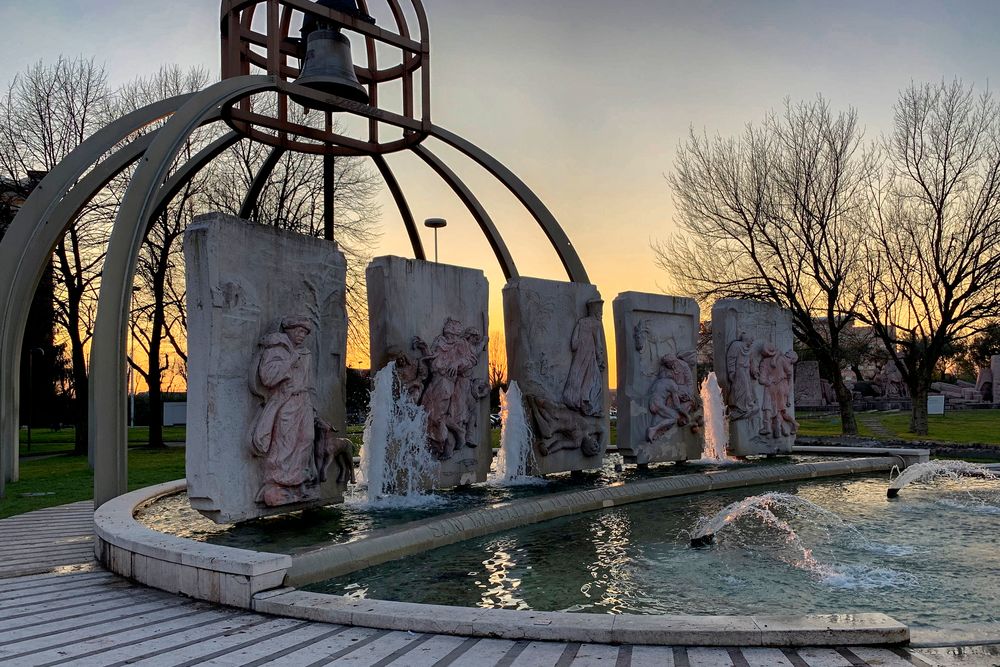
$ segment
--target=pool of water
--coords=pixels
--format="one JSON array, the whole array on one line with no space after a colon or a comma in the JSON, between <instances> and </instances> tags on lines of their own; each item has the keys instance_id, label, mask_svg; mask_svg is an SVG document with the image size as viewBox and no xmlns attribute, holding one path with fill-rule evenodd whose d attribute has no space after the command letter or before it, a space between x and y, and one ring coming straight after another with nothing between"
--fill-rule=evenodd
<instances>
[{"instance_id":1,"label":"pool of water","mask_svg":"<svg viewBox=\"0 0 1000 667\"><path fill-rule=\"evenodd\" d=\"M875 611L887 613L912 627L916 637L953 641L1000 635L1000 481L967 480L908 486L897 500L886 500L887 477L880 475L777 485L767 490L794 497L773 496L756 511L726 513L741 517L726 523L708 548L691 548L690 537L697 527L729 506L754 494L754 488L653 501L560 519L457 544L309 586L309 590L388 600L483 607L619 614L801 614Z\"/></svg>"},{"instance_id":2,"label":"pool of water","mask_svg":"<svg viewBox=\"0 0 1000 667\"><path fill-rule=\"evenodd\" d=\"M606 486L612 484L719 469L719 465L691 462L683 465L661 464L642 470L632 467L616 471L615 460L621 457L607 458L604 469L575 477L560 474L538 484L506 487L487 483L432 493L417 499L369 503L363 497L349 498L346 503L238 524L216 524L191 508L184 493L159 499L137 512L136 519L154 530L190 539L226 546L292 554L330 544L350 542L368 531L438 515L497 504L539 495ZM820 457L795 456L756 459L743 465L762 466L824 460Z\"/></svg>"}]
</instances>

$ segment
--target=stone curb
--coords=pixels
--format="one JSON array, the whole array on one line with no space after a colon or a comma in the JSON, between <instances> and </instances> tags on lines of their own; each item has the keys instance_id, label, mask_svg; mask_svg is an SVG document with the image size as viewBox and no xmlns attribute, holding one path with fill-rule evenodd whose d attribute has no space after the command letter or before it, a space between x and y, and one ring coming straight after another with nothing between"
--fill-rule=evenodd
<instances>
[{"instance_id":1,"label":"stone curb","mask_svg":"<svg viewBox=\"0 0 1000 667\"><path fill-rule=\"evenodd\" d=\"M904 644L909 640L909 628L890 617L880 613L788 616L609 615L486 609L360 599L287 589L259 593L254 600L254 611L305 620L419 633L439 633L465 636L516 640L687 646L830 646Z\"/></svg>"},{"instance_id":2,"label":"stone curb","mask_svg":"<svg viewBox=\"0 0 1000 667\"><path fill-rule=\"evenodd\" d=\"M517 639L642 644L724 646L770 646L900 644L909 642L910 629L884 614L851 614L804 616L619 616L484 609L360 599L281 588L290 582L315 581L479 536L559 517L653 499L731 488L887 470L903 459L896 450L885 450L882 456L697 473L531 498L491 508L465 511L372 532L353 542L326 547L294 557L207 544L155 532L134 520L134 510L158 498L185 490L184 479L143 489L110 500L95 512L95 554L105 568L149 586L212 602L295 618L387 629Z\"/></svg>"},{"instance_id":3,"label":"stone curb","mask_svg":"<svg viewBox=\"0 0 1000 667\"><path fill-rule=\"evenodd\" d=\"M160 497L180 492L187 488L185 479L144 488L118 497L99 507L94 513L95 556L106 569L152 587L200 599L250 609L254 594L279 586L292 562L291 556L214 545L181 538L151 530L135 520L134 513L136 509Z\"/></svg>"}]
</instances>

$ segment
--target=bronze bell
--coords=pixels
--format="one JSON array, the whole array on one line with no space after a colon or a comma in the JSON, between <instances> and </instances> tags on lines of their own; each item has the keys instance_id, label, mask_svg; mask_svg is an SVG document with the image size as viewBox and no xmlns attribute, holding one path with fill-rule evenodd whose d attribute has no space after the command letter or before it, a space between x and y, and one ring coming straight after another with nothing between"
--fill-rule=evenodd
<instances>
[{"instance_id":1,"label":"bronze bell","mask_svg":"<svg viewBox=\"0 0 1000 667\"><path fill-rule=\"evenodd\" d=\"M295 83L365 104L369 102L369 95L356 76L352 59L349 39L338 29L316 29L306 37L306 52L300 75Z\"/></svg>"},{"instance_id":2,"label":"bronze bell","mask_svg":"<svg viewBox=\"0 0 1000 667\"><path fill-rule=\"evenodd\" d=\"M369 103L369 95L356 76L351 53L350 40L341 32L340 25L324 21L308 13L301 29L305 42L305 56L302 61L301 72L295 83L364 104ZM344 12L368 22L374 23L374 19L358 10L356 0L320 0L317 4ZM295 100L305 106L316 106L315 102L302 99Z\"/></svg>"}]
</instances>

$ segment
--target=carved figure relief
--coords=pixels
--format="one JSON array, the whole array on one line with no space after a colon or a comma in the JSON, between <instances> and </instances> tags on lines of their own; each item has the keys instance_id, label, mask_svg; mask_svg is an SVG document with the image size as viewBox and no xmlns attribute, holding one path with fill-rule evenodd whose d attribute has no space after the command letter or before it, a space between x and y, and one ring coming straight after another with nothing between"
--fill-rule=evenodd
<instances>
[{"instance_id":1,"label":"carved figure relief","mask_svg":"<svg viewBox=\"0 0 1000 667\"><path fill-rule=\"evenodd\" d=\"M738 339L733 341L728 347L726 357L726 369L729 386L727 401L731 420L747 419L757 413L758 409L753 384L756 378L758 370L752 362L753 344L753 338L745 332L740 332Z\"/></svg>"},{"instance_id":2,"label":"carved figure relief","mask_svg":"<svg viewBox=\"0 0 1000 667\"><path fill-rule=\"evenodd\" d=\"M794 365L798 355L792 350L781 355L772 343L765 343L760 350L761 357L757 374L758 381L764 388L760 435L777 438L791 435L797 432L798 424L790 412L794 373Z\"/></svg>"},{"instance_id":3,"label":"carved figure relief","mask_svg":"<svg viewBox=\"0 0 1000 667\"><path fill-rule=\"evenodd\" d=\"M475 328L463 328L462 322L448 317L441 333L429 346L419 336L413 339L412 346L420 355L416 362L400 359L397 365L401 383L427 412L428 444L438 460L449 460L458 448L478 446L472 436L476 426L475 417L477 402L489 394L489 389L485 382L474 380L472 374L485 347L483 334Z\"/></svg>"},{"instance_id":4,"label":"carved figure relief","mask_svg":"<svg viewBox=\"0 0 1000 667\"><path fill-rule=\"evenodd\" d=\"M252 454L263 459L263 482L256 496L256 501L272 508L319 498L319 484L326 480L329 466L337 460L343 474L353 475L353 464L350 459L351 447L332 436L333 427L318 416L312 403L314 385L311 352L304 344L312 329L310 319L303 317L287 317L282 320L280 332L268 334L261 338L251 366L250 389L262 402L252 423L250 435Z\"/></svg>"},{"instance_id":5,"label":"carved figure relief","mask_svg":"<svg viewBox=\"0 0 1000 667\"><path fill-rule=\"evenodd\" d=\"M888 361L880 370L872 382L879 388L882 397L889 398L904 398L908 396L908 391L900 372L894 361Z\"/></svg>"},{"instance_id":6,"label":"carved figure relief","mask_svg":"<svg viewBox=\"0 0 1000 667\"><path fill-rule=\"evenodd\" d=\"M588 315L578 320L572 336L571 345L573 356L568 376L563 391L563 401L566 406L586 416L597 417L603 416L604 407L603 388L603 374L606 368L604 335L601 320L603 302L596 300L587 303Z\"/></svg>"},{"instance_id":7,"label":"carved figure relief","mask_svg":"<svg viewBox=\"0 0 1000 667\"><path fill-rule=\"evenodd\" d=\"M533 417L535 433L538 440L538 451L543 457L561 450L578 449L587 457L599 455L604 430L600 419L583 416L577 411L563 404L537 396L528 395L526 399Z\"/></svg>"},{"instance_id":8,"label":"carved figure relief","mask_svg":"<svg viewBox=\"0 0 1000 667\"><path fill-rule=\"evenodd\" d=\"M652 443L675 427L690 426L693 433L698 433L704 423L704 418L697 406L694 391L694 376L690 364L685 358L697 354L693 351L681 356L669 353L661 358L657 376L650 388L648 406L650 417L650 425L646 432L646 440Z\"/></svg>"},{"instance_id":9,"label":"carved figure relief","mask_svg":"<svg viewBox=\"0 0 1000 667\"><path fill-rule=\"evenodd\" d=\"M994 378L992 369L988 366L979 370L977 378L976 389L981 401L988 403L993 402L993 394Z\"/></svg>"}]
</instances>

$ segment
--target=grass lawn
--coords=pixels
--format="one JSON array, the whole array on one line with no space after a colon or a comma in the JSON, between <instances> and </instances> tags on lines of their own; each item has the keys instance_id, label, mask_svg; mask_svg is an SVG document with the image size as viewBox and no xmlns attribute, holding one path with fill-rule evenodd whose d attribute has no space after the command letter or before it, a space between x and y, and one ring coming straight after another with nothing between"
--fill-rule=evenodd
<instances>
[{"instance_id":1,"label":"grass lawn","mask_svg":"<svg viewBox=\"0 0 1000 667\"><path fill-rule=\"evenodd\" d=\"M0 518L48 507L93 498L93 475L88 465L86 456L65 455L41 459L20 461L20 481L6 485L6 497L0 500ZM161 450L131 449L128 454L129 482L130 490L185 477L184 449L172 447Z\"/></svg>"},{"instance_id":2,"label":"grass lawn","mask_svg":"<svg viewBox=\"0 0 1000 667\"><path fill-rule=\"evenodd\" d=\"M820 415L797 414L796 418L800 425L798 435L817 437L822 436L842 436L840 415L836 413L825 413ZM866 436L873 436L871 429L859 421L859 435Z\"/></svg>"},{"instance_id":3,"label":"grass lawn","mask_svg":"<svg viewBox=\"0 0 1000 667\"><path fill-rule=\"evenodd\" d=\"M1000 445L1000 410L964 410L929 416L929 436L919 436L909 432L910 413L905 411L876 413L868 412L857 414L860 436L878 437L872 430L870 423L879 424L895 438L906 440L927 440L969 444L973 443L980 444ZM835 436L841 434L839 414L825 415L797 415L800 426L799 434L806 436Z\"/></svg>"},{"instance_id":4,"label":"grass lawn","mask_svg":"<svg viewBox=\"0 0 1000 667\"><path fill-rule=\"evenodd\" d=\"M949 442L1000 445L1000 410L968 410L962 411L947 412L943 415L929 415L929 436L918 436L909 432L910 415L908 412L886 413L878 415L882 425L901 439L910 440L928 439Z\"/></svg>"},{"instance_id":5,"label":"grass lawn","mask_svg":"<svg viewBox=\"0 0 1000 667\"><path fill-rule=\"evenodd\" d=\"M30 453L27 446L27 429L20 429L20 443L19 452L20 456L40 454L72 453L75 437L75 428L67 427L57 431L47 428L32 428L32 441ZM148 427L130 427L128 438L130 446L148 445ZM186 437L186 430L184 426L170 426L163 429L163 434L165 442L184 442Z\"/></svg>"}]
</instances>

